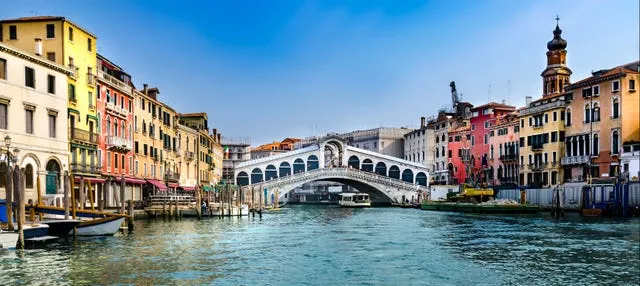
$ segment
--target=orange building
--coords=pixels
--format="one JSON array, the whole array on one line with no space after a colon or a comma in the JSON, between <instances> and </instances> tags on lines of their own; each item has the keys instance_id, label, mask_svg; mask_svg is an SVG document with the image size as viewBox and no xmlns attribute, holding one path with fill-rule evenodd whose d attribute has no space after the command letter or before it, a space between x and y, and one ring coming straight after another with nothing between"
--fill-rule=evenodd
<instances>
[{"instance_id":1,"label":"orange building","mask_svg":"<svg viewBox=\"0 0 640 286\"><path fill-rule=\"evenodd\" d=\"M295 138L286 138L282 141L278 142L275 141L271 143L261 145L255 148L251 149L251 159L261 158L271 156L280 153L282 153L294 150L294 144L301 141L301 139Z\"/></svg>"}]
</instances>

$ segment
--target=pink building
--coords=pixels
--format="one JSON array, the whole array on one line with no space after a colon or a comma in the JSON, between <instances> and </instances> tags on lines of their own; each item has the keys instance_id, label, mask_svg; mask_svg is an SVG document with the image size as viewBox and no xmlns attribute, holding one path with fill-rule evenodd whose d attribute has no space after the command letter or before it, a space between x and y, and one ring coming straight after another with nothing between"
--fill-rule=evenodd
<instances>
[{"instance_id":1,"label":"pink building","mask_svg":"<svg viewBox=\"0 0 640 286\"><path fill-rule=\"evenodd\" d=\"M491 124L497 117L514 112L516 107L492 102L487 104L471 108L472 114L470 121L470 141L471 149L470 164L471 162L472 183L488 182L490 170L489 158L490 146L489 139Z\"/></svg>"},{"instance_id":2,"label":"pink building","mask_svg":"<svg viewBox=\"0 0 640 286\"><path fill-rule=\"evenodd\" d=\"M519 121L516 113L510 113L497 117L490 123L489 134L489 144L490 148L488 161L490 170L488 174L488 181L490 185L495 185L518 184L518 178L519 164L518 160L519 156Z\"/></svg>"}]
</instances>

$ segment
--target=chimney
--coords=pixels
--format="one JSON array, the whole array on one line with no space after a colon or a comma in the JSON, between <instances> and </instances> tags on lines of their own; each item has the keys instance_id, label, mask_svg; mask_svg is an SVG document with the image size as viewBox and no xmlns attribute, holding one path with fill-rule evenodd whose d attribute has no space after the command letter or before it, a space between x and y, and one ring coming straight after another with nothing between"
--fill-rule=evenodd
<instances>
[{"instance_id":1,"label":"chimney","mask_svg":"<svg viewBox=\"0 0 640 286\"><path fill-rule=\"evenodd\" d=\"M143 92L146 96L147 95L148 89L148 84L144 83L146 84L143 84Z\"/></svg>"},{"instance_id":2,"label":"chimney","mask_svg":"<svg viewBox=\"0 0 640 286\"><path fill-rule=\"evenodd\" d=\"M532 100L532 97L530 96L526 96L526 106L524 107L529 107L530 104Z\"/></svg>"},{"instance_id":3,"label":"chimney","mask_svg":"<svg viewBox=\"0 0 640 286\"><path fill-rule=\"evenodd\" d=\"M217 129L215 128L213 128L213 137L216 137L217 135Z\"/></svg>"},{"instance_id":4,"label":"chimney","mask_svg":"<svg viewBox=\"0 0 640 286\"><path fill-rule=\"evenodd\" d=\"M42 56L42 40L39 38L35 38L35 54L38 56Z\"/></svg>"},{"instance_id":5,"label":"chimney","mask_svg":"<svg viewBox=\"0 0 640 286\"><path fill-rule=\"evenodd\" d=\"M504 99L502 99L501 103L504 105L506 105L506 100Z\"/></svg>"},{"instance_id":6,"label":"chimney","mask_svg":"<svg viewBox=\"0 0 640 286\"><path fill-rule=\"evenodd\" d=\"M426 118L424 117L419 118L421 119L421 120L420 128L422 128L420 129L425 128L426 124Z\"/></svg>"},{"instance_id":7,"label":"chimney","mask_svg":"<svg viewBox=\"0 0 640 286\"><path fill-rule=\"evenodd\" d=\"M219 144L221 141L221 133L218 133L217 136L217 140Z\"/></svg>"}]
</instances>

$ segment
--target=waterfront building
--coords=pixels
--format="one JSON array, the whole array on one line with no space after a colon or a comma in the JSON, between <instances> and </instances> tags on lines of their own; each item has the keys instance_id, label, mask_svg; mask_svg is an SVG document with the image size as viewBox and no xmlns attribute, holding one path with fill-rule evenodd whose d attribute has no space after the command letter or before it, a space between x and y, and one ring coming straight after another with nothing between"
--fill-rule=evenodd
<instances>
[{"instance_id":1,"label":"waterfront building","mask_svg":"<svg viewBox=\"0 0 640 286\"><path fill-rule=\"evenodd\" d=\"M133 143L134 139L133 120L134 116L133 103L133 87L131 81L131 76L120 67L106 58L97 54L97 75L96 94L98 125L98 161L101 167L101 173L106 182L97 186L104 189L107 207L116 206L120 199L139 201L142 197L142 185L146 182L134 176L134 160ZM124 177L125 183L125 198L119 198L121 182Z\"/></svg>"},{"instance_id":2,"label":"waterfront building","mask_svg":"<svg viewBox=\"0 0 640 286\"><path fill-rule=\"evenodd\" d=\"M450 178L449 184L459 184L469 182L472 176L473 164L471 160L471 137L471 129L468 120L462 120L460 121L456 121L450 128L448 133L447 148L447 169L449 170Z\"/></svg>"},{"instance_id":3,"label":"waterfront building","mask_svg":"<svg viewBox=\"0 0 640 286\"><path fill-rule=\"evenodd\" d=\"M215 127L211 135L212 145L211 149L212 153L212 168L213 166L212 175L212 184L215 185L222 181L223 170L224 150L222 146L221 141L222 134L218 132L218 131Z\"/></svg>"},{"instance_id":4,"label":"waterfront building","mask_svg":"<svg viewBox=\"0 0 640 286\"><path fill-rule=\"evenodd\" d=\"M179 188L184 191L194 191L198 183L197 161L195 161L198 145L199 132L192 128L178 123L178 128L179 148L182 152L182 156L180 162L179 172L180 176L179 183Z\"/></svg>"},{"instance_id":5,"label":"waterfront building","mask_svg":"<svg viewBox=\"0 0 640 286\"><path fill-rule=\"evenodd\" d=\"M427 124L427 121L425 117L421 117L420 128L409 132L404 135L404 158L410 161L419 163L427 167L430 171L434 171L434 130L432 126ZM433 119L429 121L436 120Z\"/></svg>"},{"instance_id":6,"label":"waterfront building","mask_svg":"<svg viewBox=\"0 0 640 286\"><path fill-rule=\"evenodd\" d=\"M234 174L235 174L235 168L234 166L238 163L246 161L251 159L251 150L249 140L246 138L224 138L223 136L222 143L224 155L223 164L223 175L222 179L227 182L233 183L236 182Z\"/></svg>"},{"instance_id":7,"label":"waterfront building","mask_svg":"<svg viewBox=\"0 0 640 286\"><path fill-rule=\"evenodd\" d=\"M565 112L566 118L566 126L565 147L566 156L562 158L562 164L564 168L565 180L583 181L590 177L594 179L604 179L621 175L621 154L625 146L629 146L640 143L639 101L635 85L639 80L639 61L628 64L609 69L600 70L592 73L592 76L574 83L565 87L566 91L571 93Z\"/></svg>"},{"instance_id":8,"label":"waterfront building","mask_svg":"<svg viewBox=\"0 0 640 286\"><path fill-rule=\"evenodd\" d=\"M25 202L30 200L37 201L38 180L43 188L39 190L43 198L63 194L63 173L69 170L68 155L69 157L66 114L67 106L67 77L72 73L67 67L42 57L41 46L33 43L28 51L0 42L0 137L4 139L1 144L0 165L0 197L4 199L5 193L7 165L14 166L10 159L18 159L15 163L26 170Z\"/></svg>"},{"instance_id":9,"label":"waterfront building","mask_svg":"<svg viewBox=\"0 0 640 286\"><path fill-rule=\"evenodd\" d=\"M520 121L520 136L519 149L520 157L519 180L521 185L541 186L545 187L554 186L560 183L563 177L563 169L559 160L564 156L565 126L565 109L567 97L571 95L564 92L565 86L569 84L571 72L566 63L566 52L567 41L561 38L561 31L558 24L553 32L554 38L547 45L547 66L541 75L543 79L543 93L540 99L531 102L531 97L527 97L526 106L519 110L518 116Z\"/></svg>"},{"instance_id":10,"label":"waterfront building","mask_svg":"<svg viewBox=\"0 0 640 286\"><path fill-rule=\"evenodd\" d=\"M428 124L434 131L434 166L432 176L433 180L432 184L449 184L451 180L451 175L447 167L448 161L448 138L449 128L453 125L455 121L453 113L440 110L436 119Z\"/></svg>"},{"instance_id":11,"label":"waterfront building","mask_svg":"<svg viewBox=\"0 0 640 286\"><path fill-rule=\"evenodd\" d=\"M252 149L251 150L251 159L254 159L266 157L286 152L291 151L295 149L295 144L301 141L301 139L295 138L286 138L279 142L274 141L274 142L268 144L264 144Z\"/></svg>"},{"instance_id":12,"label":"waterfront building","mask_svg":"<svg viewBox=\"0 0 640 286\"><path fill-rule=\"evenodd\" d=\"M497 117L514 112L515 107L501 103L490 102L490 103L475 107L471 109L472 114L470 119L471 151L470 157L471 163L471 167L472 181L478 183L486 183L493 174L488 158L491 146L489 142L490 134L490 130Z\"/></svg>"},{"instance_id":13,"label":"waterfront building","mask_svg":"<svg viewBox=\"0 0 640 286\"><path fill-rule=\"evenodd\" d=\"M179 114L179 123L187 126L197 131L199 135L196 153L196 172L198 175L199 184L203 191L211 191L215 183L213 173L214 169L213 162L213 151L215 143L212 137L208 132L208 117L206 113L190 113L186 114Z\"/></svg>"},{"instance_id":14,"label":"waterfront building","mask_svg":"<svg viewBox=\"0 0 640 286\"><path fill-rule=\"evenodd\" d=\"M490 123L489 132L489 144L490 148L489 155L489 162L490 168L488 181L490 185L517 185L519 176L519 121L516 113L514 112L498 116Z\"/></svg>"},{"instance_id":15,"label":"waterfront building","mask_svg":"<svg viewBox=\"0 0 640 286\"><path fill-rule=\"evenodd\" d=\"M35 42L39 42L39 54L48 60L67 67L72 72L67 76L68 108L68 119L70 142L70 172L77 176L76 180L85 176L87 183L96 184L103 182L100 178L101 167L97 159L97 153L98 137L97 133L98 119L96 115L95 87L96 57L96 43L97 37L64 17L48 16L34 16L0 21L0 26L2 41L23 50L31 50Z\"/></svg>"}]
</instances>

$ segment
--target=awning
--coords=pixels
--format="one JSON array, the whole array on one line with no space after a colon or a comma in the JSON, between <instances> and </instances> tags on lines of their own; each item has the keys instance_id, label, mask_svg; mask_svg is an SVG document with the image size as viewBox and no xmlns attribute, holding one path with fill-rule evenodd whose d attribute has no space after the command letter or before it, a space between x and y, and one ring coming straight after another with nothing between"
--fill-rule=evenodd
<instances>
[{"instance_id":1,"label":"awning","mask_svg":"<svg viewBox=\"0 0 640 286\"><path fill-rule=\"evenodd\" d=\"M163 191L167 190L167 186L163 183L161 181L155 180L147 180L147 182L153 185L161 191Z\"/></svg>"},{"instance_id":2,"label":"awning","mask_svg":"<svg viewBox=\"0 0 640 286\"><path fill-rule=\"evenodd\" d=\"M170 183L168 184L169 188L176 188L180 185L177 183Z\"/></svg>"},{"instance_id":3,"label":"awning","mask_svg":"<svg viewBox=\"0 0 640 286\"><path fill-rule=\"evenodd\" d=\"M211 186L207 185L203 185L202 189L207 192L212 191L213 188Z\"/></svg>"},{"instance_id":4,"label":"awning","mask_svg":"<svg viewBox=\"0 0 640 286\"><path fill-rule=\"evenodd\" d=\"M93 183L104 183L105 181L105 179L99 178L87 177L85 177L82 179L86 182ZM79 176L75 176L73 181L78 183L80 182L80 178Z\"/></svg>"},{"instance_id":5,"label":"awning","mask_svg":"<svg viewBox=\"0 0 640 286\"><path fill-rule=\"evenodd\" d=\"M187 191L193 191L195 190L195 186L179 186L182 190Z\"/></svg>"},{"instance_id":6,"label":"awning","mask_svg":"<svg viewBox=\"0 0 640 286\"><path fill-rule=\"evenodd\" d=\"M125 183L136 184L142 184L146 183L146 181L142 179L130 178L125 178Z\"/></svg>"}]
</instances>

